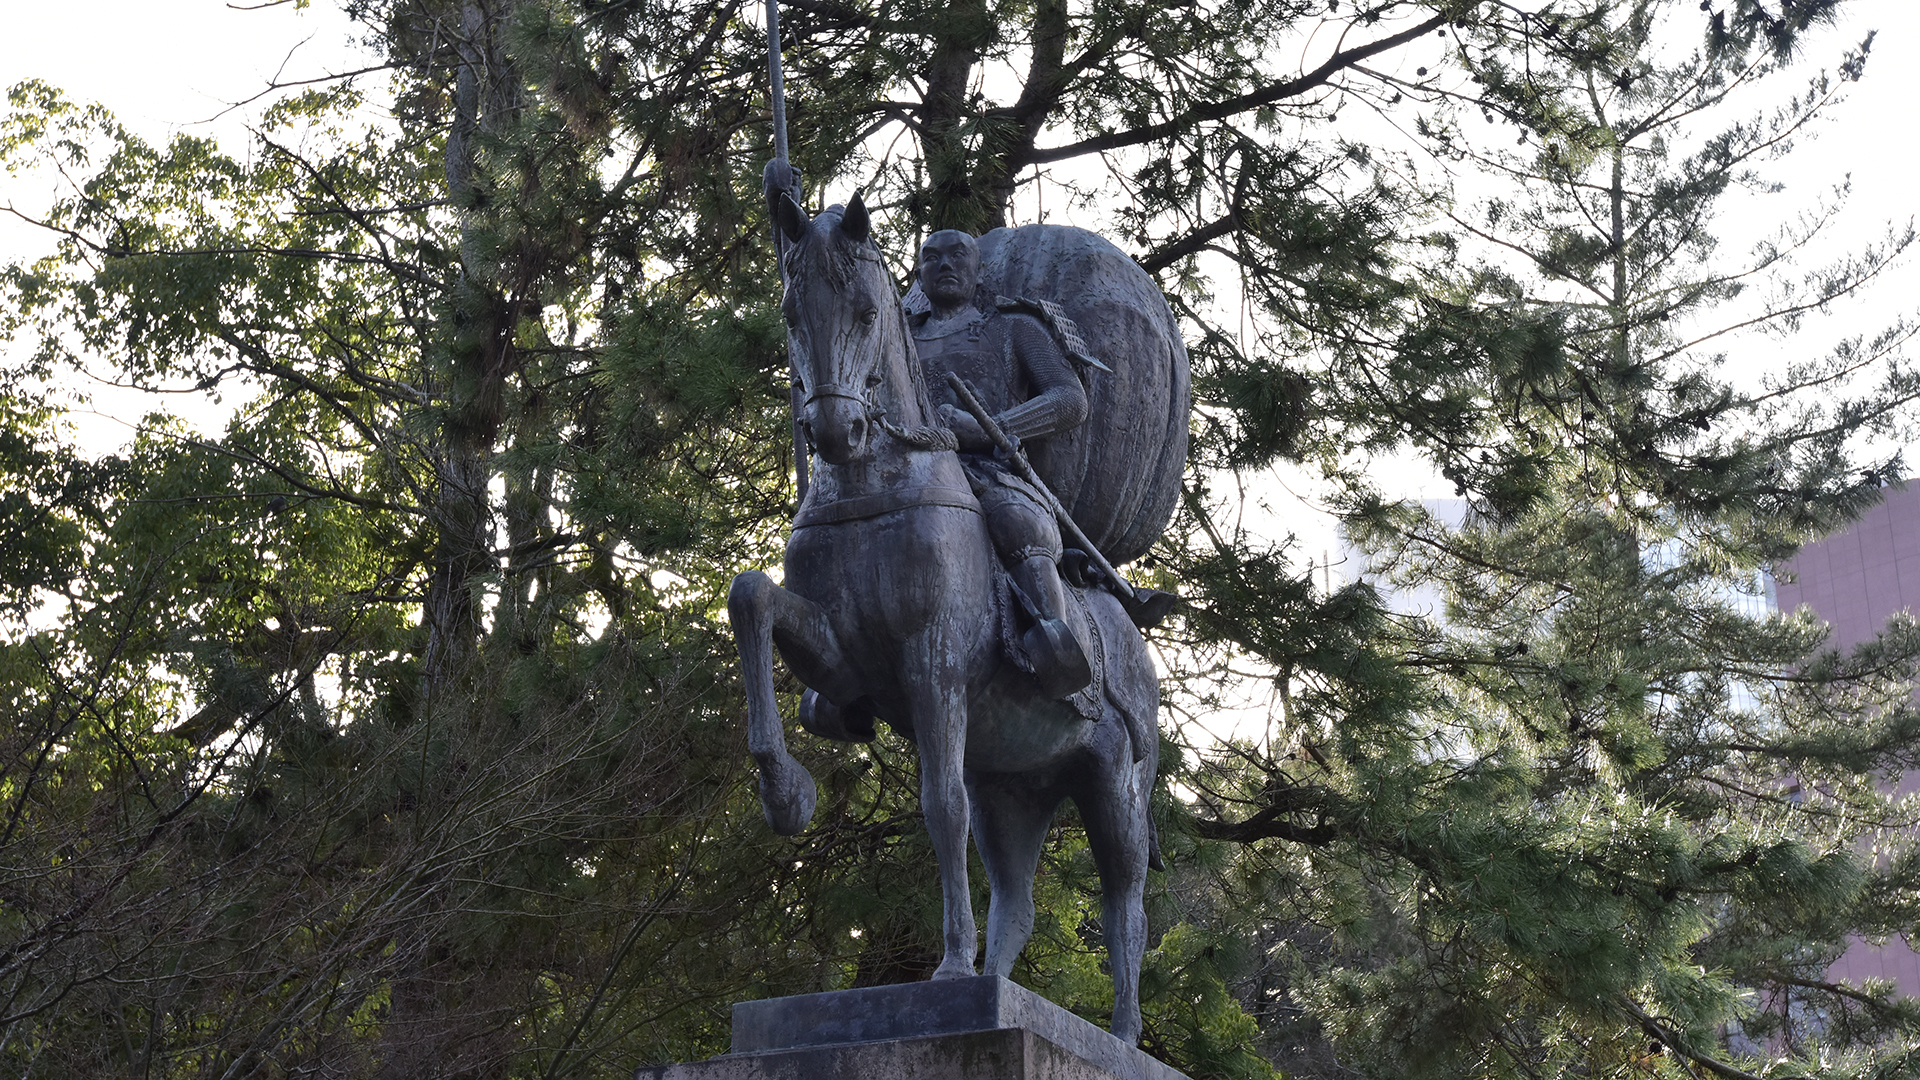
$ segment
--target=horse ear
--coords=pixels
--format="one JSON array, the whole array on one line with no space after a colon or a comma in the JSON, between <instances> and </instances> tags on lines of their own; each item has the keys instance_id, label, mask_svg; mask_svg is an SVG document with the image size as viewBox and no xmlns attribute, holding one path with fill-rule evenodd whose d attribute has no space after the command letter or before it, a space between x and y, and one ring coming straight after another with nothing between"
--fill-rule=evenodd
<instances>
[{"instance_id":1,"label":"horse ear","mask_svg":"<svg viewBox=\"0 0 1920 1080\"><path fill-rule=\"evenodd\" d=\"M774 211L776 222L781 231L790 241L797 243L805 237L809 222L808 214L783 190L775 202Z\"/></svg>"},{"instance_id":2,"label":"horse ear","mask_svg":"<svg viewBox=\"0 0 1920 1080\"><path fill-rule=\"evenodd\" d=\"M842 217L840 228L851 239L857 242L864 242L869 238L871 225L868 211L864 204L862 193L857 190L853 195Z\"/></svg>"}]
</instances>

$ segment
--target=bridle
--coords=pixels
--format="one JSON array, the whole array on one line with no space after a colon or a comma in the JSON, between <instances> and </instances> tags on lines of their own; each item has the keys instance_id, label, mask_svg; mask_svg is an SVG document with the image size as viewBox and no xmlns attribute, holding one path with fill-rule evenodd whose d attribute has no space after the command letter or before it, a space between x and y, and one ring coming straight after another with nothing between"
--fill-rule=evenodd
<instances>
[{"instance_id":1,"label":"bridle","mask_svg":"<svg viewBox=\"0 0 1920 1080\"><path fill-rule=\"evenodd\" d=\"M884 382L873 374L884 359L883 349L889 344L910 350L911 335L904 310L896 303L892 305L898 339L887 343L881 333L869 333L861 347L871 355L849 358L843 369L851 369L857 377L870 380L862 392L838 381L824 381L811 388L801 400L803 409L822 399L840 398L859 404L868 422L912 451L957 451L958 438L942 424L905 428L891 420L873 394ZM978 500L968 488L929 484L841 497L826 503L805 502L794 518L795 529L838 524L868 519L900 510L932 506L942 506L979 513ZM910 373L908 378L920 400L921 410L931 418L931 406L921 380ZM813 441L813 433L802 415L802 426L810 445ZM878 263L878 254L861 252L855 255Z\"/></svg>"},{"instance_id":2,"label":"bridle","mask_svg":"<svg viewBox=\"0 0 1920 1080\"><path fill-rule=\"evenodd\" d=\"M846 392L838 389L837 385L831 385L827 388L816 390L805 399L805 404L811 404L820 399L831 398L839 398L858 402L871 408L876 407L870 397Z\"/></svg>"},{"instance_id":3,"label":"bridle","mask_svg":"<svg viewBox=\"0 0 1920 1080\"><path fill-rule=\"evenodd\" d=\"M841 382L829 380L819 382L798 399L802 411L819 400L838 398L853 402L860 406L867 421L913 450L927 451L958 450L958 440L948 428L936 422L927 426L906 428L894 422L873 394L884 383L873 374L881 363L884 346L882 335L868 334L862 346L865 356L853 358L847 365L868 381L868 385L858 390ZM904 307L894 302L891 307L900 348L909 348L912 337ZM882 264L881 256L866 243L848 253L853 260ZM932 420L932 408L921 379L909 376L924 412ZM801 426L810 445L813 440L813 434L803 415ZM840 296L841 291L828 281L827 287Z\"/></svg>"}]
</instances>

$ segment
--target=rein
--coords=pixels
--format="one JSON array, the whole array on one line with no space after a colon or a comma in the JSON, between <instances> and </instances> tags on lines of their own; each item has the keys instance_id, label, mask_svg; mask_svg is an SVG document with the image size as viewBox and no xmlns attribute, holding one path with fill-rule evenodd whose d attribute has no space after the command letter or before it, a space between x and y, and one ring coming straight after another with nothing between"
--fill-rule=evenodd
<instances>
[{"instance_id":1,"label":"rein","mask_svg":"<svg viewBox=\"0 0 1920 1080\"><path fill-rule=\"evenodd\" d=\"M978 501L970 489L935 485L919 485L887 491L843 497L827 502L804 504L792 523L795 529L870 519L891 512L919 507L950 507L980 513ZM906 428L889 419L885 408L873 399L873 389L857 394L837 383L820 384L806 396L805 403L827 398L840 398L861 404L869 421L888 436L902 443L912 452L958 451L958 437L948 428L938 423ZM911 354L905 359L911 392L917 397L923 415L935 415L926 388ZM895 305L901 348L910 351L912 339L904 310ZM864 370L880 363L877 341L868 347L875 353L872 364L857 365ZM877 255L860 254L878 263Z\"/></svg>"},{"instance_id":2,"label":"rein","mask_svg":"<svg viewBox=\"0 0 1920 1080\"><path fill-rule=\"evenodd\" d=\"M950 429L938 423L910 428L900 426L888 417L884 408L874 401L872 388L858 394L838 383L825 382L816 386L804 399L803 407L821 399L838 398L858 403L864 408L867 419L888 435L916 451L958 451L958 439ZM909 360L908 378L924 415L935 414L924 383L916 366ZM905 311L896 306L897 325L902 346L910 348L912 338ZM877 254L857 251L853 257L879 263ZM880 362L876 355L871 364L863 363L858 367L871 368ZM878 353L878 342L868 346L868 351Z\"/></svg>"}]
</instances>

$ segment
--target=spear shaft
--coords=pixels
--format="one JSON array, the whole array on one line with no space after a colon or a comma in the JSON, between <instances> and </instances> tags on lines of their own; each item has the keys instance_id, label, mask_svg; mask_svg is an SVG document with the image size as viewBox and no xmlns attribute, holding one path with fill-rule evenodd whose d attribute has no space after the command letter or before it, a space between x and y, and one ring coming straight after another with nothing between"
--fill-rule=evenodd
<instances>
[{"instance_id":1,"label":"spear shaft","mask_svg":"<svg viewBox=\"0 0 1920 1080\"><path fill-rule=\"evenodd\" d=\"M776 161L787 163L788 154L782 61L780 43L778 0L767 0L768 60L769 64Z\"/></svg>"},{"instance_id":2,"label":"spear shaft","mask_svg":"<svg viewBox=\"0 0 1920 1080\"><path fill-rule=\"evenodd\" d=\"M787 166L788 158L783 70L780 42L778 0L766 0L768 59L775 154L775 160L783 166ZM792 449L794 456L797 501L804 505L810 488L809 449L802 424L802 404L797 382L790 393L792 412ZM776 250L782 245L778 227L775 231ZM790 173L783 168L780 173L790 177ZM800 197L796 188L794 195L796 199Z\"/></svg>"}]
</instances>

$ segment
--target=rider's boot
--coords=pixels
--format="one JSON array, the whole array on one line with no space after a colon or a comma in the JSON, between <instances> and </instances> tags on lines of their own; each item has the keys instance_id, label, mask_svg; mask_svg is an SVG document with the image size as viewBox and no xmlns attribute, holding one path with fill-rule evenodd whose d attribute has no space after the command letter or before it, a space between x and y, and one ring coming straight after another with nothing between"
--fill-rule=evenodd
<instances>
[{"instance_id":1,"label":"rider's boot","mask_svg":"<svg viewBox=\"0 0 1920 1080\"><path fill-rule=\"evenodd\" d=\"M1087 686L1094 678L1085 649L1065 619L1066 605L1064 590L1054 559L1046 555L1032 555L1011 569L1014 581L1033 605L1036 624L1023 635L1022 645L1032 663L1036 680L1046 697L1065 698Z\"/></svg>"}]
</instances>

